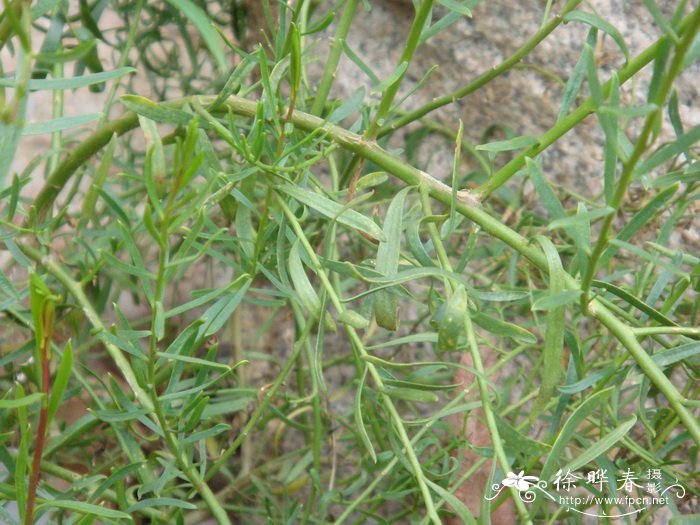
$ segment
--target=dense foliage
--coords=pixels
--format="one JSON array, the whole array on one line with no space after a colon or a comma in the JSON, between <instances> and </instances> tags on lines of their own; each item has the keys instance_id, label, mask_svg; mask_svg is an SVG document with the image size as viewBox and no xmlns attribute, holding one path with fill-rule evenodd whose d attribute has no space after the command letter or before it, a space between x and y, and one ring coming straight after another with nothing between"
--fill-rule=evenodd
<instances>
[{"instance_id":1,"label":"dense foliage","mask_svg":"<svg viewBox=\"0 0 700 525\"><path fill-rule=\"evenodd\" d=\"M684 493L664 506L679 524L698 494L698 379L700 262L697 253L674 237L697 213L700 126L690 127L680 109L674 83L699 55L700 8L681 0L669 18L651 0L644 3L659 27L659 39L638 56L628 56L624 39L614 26L571 1L549 12L539 31L512 56L461 88L408 112L398 94L418 46L476 8L477 1L416 1L414 20L396 69L382 79L343 43L369 2L261 2L259 19L242 2L42 1L11 0L0 16L0 44L3 60L0 83L0 392L0 522L28 524L43 516L56 523L230 523L439 523L452 518L479 524L500 507L521 523L581 522L582 512L617 515L631 512L627 504L559 506L541 493L531 502L512 472L535 476L550 483L563 472L608 471L612 483L581 485L583 497L622 494L614 473L637 472L638 494L649 482ZM510 136L475 146L465 139L461 122L445 128L430 120L432 112L484 87L516 65L565 21L591 28L565 86L559 119L542 136ZM540 162L542 152L593 113L603 133L600 193L592 200L556 183ZM419 132L453 144L452 179L439 182L419 159L385 149L391 136L413 140ZM330 96L342 55L376 81L372 97L361 89L344 101ZM602 80L593 52L602 36L613 40L626 58L623 68ZM64 96L99 96L105 105L97 115L64 116ZM626 105L621 94L651 63L653 71L644 105ZM47 134L52 140L26 167L13 164L31 134ZM27 105L49 91L52 120L26 124ZM251 21L261 19L268 25L259 45L250 41ZM324 57L319 79L309 74L310 49ZM660 505L638 506L636 520L650 522ZM537 206L524 209L524 185L536 189ZM466 505L464 490L476 493L481 506ZM492 484L514 481L494 500ZM318 47L322 34L333 35L328 48Z\"/></svg>"}]
</instances>

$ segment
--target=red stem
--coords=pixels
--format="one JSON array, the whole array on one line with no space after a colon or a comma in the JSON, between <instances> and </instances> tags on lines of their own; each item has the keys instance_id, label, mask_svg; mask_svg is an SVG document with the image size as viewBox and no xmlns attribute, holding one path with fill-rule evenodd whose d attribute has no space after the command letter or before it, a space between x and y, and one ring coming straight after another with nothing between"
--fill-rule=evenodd
<instances>
[{"instance_id":1,"label":"red stem","mask_svg":"<svg viewBox=\"0 0 700 525\"><path fill-rule=\"evenodd\" d=\"M45 395L42 401L41 405L36 445L34 453L29 488L27 507L25 517L25 525L32 525L37 486L39 481L40 467L46 435L46 430L48 419L48 404L50 377L50 370L48 352L48 346L50 343L49 332L50 326L45 326L44 337L42 344L41 362L42 374L42 391Z\"/></svg>"}]
</instances>

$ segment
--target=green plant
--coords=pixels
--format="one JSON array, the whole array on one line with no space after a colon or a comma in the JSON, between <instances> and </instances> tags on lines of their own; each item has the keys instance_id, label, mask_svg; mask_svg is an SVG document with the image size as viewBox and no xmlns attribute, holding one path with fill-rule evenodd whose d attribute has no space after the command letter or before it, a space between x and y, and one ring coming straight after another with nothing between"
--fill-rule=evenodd
<instances>
[{"instance_id":1,"label":"green plant","mask_svg":"<svg viewBox=\"0 0 700 525\"><path fill-rule=\"evenodd\" d=\"M344 40L364 5L348 0L330 9L309 1L262 3L274 30L266 43L246 52L215 27L229 22L213 2L204 10L188 0L172 0L156 8L143 1L114 3L115 11L132 20L110 40L100 27L100 15L110 2L81 2L78 14L60 2L8 1L0 19L0 45L13 47L18 70L0 80L1 225L7 255L0 281L2 331L15 337L0 340L3 397L0 401L0 500L18 502L20 523L32 523L40 514L67 523L115 522L198 523L210 515L218 522L440 522L450 516L475 524L510 499L521 523L562 520L563 506L523 502L515 488L473 510L454 493L481 468L495 484L509 472L537 472L542 480L552 480L559 470L660 470L663 485L675 480L697 497L699 312L700 260L669 241L691 213L698 195L697 126L686 130L674 90L677 77L697 59L700 10L680 1L671 19L663 18L653 1L645 2L664 35L601 84L592 49L604 32L628 53L623 39L609 23L569 2L511 57L467 85L409 113L395 99L419 46L433 31L446 31L477 2L440 1L448 14L433 20L433 1L420 1L397 68L376 87L379 99L329 97L342 53L353 57ZM560 118L540 137L520 136L474 146L464 139L461 123L452 131L425 119L433 111L479 89L514 66L565 20L591 26L580 60L567 83ZM596 115L605 137L602 193L591 201L552 183L537 157L591 113ZM54 118L42 128L52 134L52 148L44 154L47 176L36 196L27 189L39 164L9 176L31 90L52 89ZM385 149L387 137L415 121L425 132L447 135L456 147L449 185ZM172 52L156 65L145 50L147 42L160 42L159 22L172 21L183 35L191 25L202 36L202 48L188 47L192 70L167 83L179 64ZM62 115L64 91L112 82L97 128L85 135L72 130L86 120ZM337 11L341 13L317 89L307 71L312 44ZM654 71L645 105L623 106L620 88L653 62ZM526 181L536 187L542 209L527 210L512 229L498 215L504 205L519 209ZM136 92L116 98L118 84L136 71L147 71L152 99ZM473 446L453 416L476 421L489 432L491 446ZM103 68L95 51L98 39L108 40L120 56L115 68ZM292 331L292 341L256 350L274 326ZM648 199L638 208L625 200L633 184L641 185ZM31 25L47 15L52 21L39 47ZM71 62L94 72L64 79L64 67ZM70 402L86 407L77 419L59 407ZM481 168L465 176L462 162L468 155ZM479 461L464 465L465 451L477 452ZM510 151L516 154L496 170L496 159ZM131 312L118 304L127 296L137 305ZM638 519L650 519L657 508L640 509ZM661 137L663 120L669 120L674 134ZM196 74L206 64L214 64L210 78ZM127 57L134 48L141 59L131 67ZM5 506L0 508L4 521L17 522ZM610 505L608 514L623 513L625 505ZM590 494L615 495L612 486ZM467 384L454 379L466 369Z\"/></svg>"}]
</instances>

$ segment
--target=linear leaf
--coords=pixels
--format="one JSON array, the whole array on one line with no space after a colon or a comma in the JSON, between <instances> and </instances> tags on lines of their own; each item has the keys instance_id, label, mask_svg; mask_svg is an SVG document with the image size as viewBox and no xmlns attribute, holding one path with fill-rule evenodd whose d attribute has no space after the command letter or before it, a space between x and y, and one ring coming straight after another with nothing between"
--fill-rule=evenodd
<instances>
[{"instance_id":1,"label":"linear leaf","mask_svg":"<svg viewBox=\"0 0 700 525\"><path fill-rule=\"evenodd\" d=\"M557 292L548 294L534 301L531 308L533 311L540 310L551 310L566 305L575 301L579 298L583 291L579 290L564 290Z\"/></svg>"},{"instance_id":2,"label":"linear leaf","mask_svg":"<svg viewBox=\"0 0 700 525\"><path fill-rule=\"evenodd\" d=\"M615 208L610 207L606 207L576 214L552 221L548 226L548 230L552 230L560 228L565 228L579 225L580 223L592 221L606 216L616 212Z\"/></svg>"},{"instance_id":3,"label":"linear leaf","mask_svg":"<svg viewBox=\"0 0 700 525\"><path fill-rule=\"evenodd\" d=\"M155 275L144 268L140 268L125 262L106 251L101 251L100 254L106 261L110 265L121 271L138 277L145 281L151 281L156 279Z\"/></svg>"},{"instance_id":4,"label":"linear leaf","mask_svg":"<svg viewBox=\"0 0 700 525\"><path fill-rule=\"evenodd\" d=\"M476 290L471 290L469 295L479 300L489 302L509 302L522 300L530 296L530 293L525 291L510 291L506 290L489 292Z\"/></svg>"},{"instance_id":5,"label":"linear leaf","mask_svg":"<svg viewBox=\"0 0 700 525\"><path fill-rule=\"evenodd\" d=\"M658 106L654 104L645 104L637 106L620 107L602 106L598 108L598 113L626 118L632 118L645 116L658 110Z\"/></svg>"},{"instance_id":6,"label":"linear leaf","mask_svg":"<svg viewBox=\"0 0 700 525\"><path fill-rule=\"evenodd\" d=\"M70 48L67 48L63 51L55 52L39 53L37 56L37 61L42 64L60 64L79 60L92 51L96 45L96 40L93 39L84 41Z\"/></svg>"},{"instance_id":7,"label":"linear leaf","mask_svg":"<svg viewBox=\"0 0 700 525\"><path fill-rule=\"evenodd\" d=\"M400 387L414 390L431 391L435 391L452 390L461 386L463 383L443 384L433 384L420 382L400 380L390 379L385 379L384 382L385 385L393 388Z\"/></svg>"},{"instance_id":8,"label":"linear leaf","mask_svg":"<svg viewBox=\"0 0 700 525\"><path fill-rule=\"evenodd\" d=\"M537 162L530 158L526 158L526 162L530 178L542 203L549 213L552 218L557 219L566 217L566 213L564 208L552 189L542 172L540 167Z\"/></svg>"},{"instance_id":9,"label":"linear leaf","mask_svg":"<svg viewBox=\"0 0 700 525\"><path fill-rule=\"evenodd\" d=\"M314 192L301 188L289 185L283 185L278 187L287 194L302 203L327 217L352 228L366 233L380 241L385 241L386 237L380 227L369 218L357 212Z\"/></svg>"},{"instance_id":10,"label":"linear leaf","mask_svg":"<svg viewBox=\"0 0 700 525\"><path fill-rule=\"evenodd\" d=\"M97 73L84 75L77 77L53 79L30 79L29 84L29 90L59 90L74 89L100 83L109 80L121 77L127 74L136 72L138 69L131 67L122 67L114 70ZM16 81L11 79L4 78L0 78L0 86L9 87L16 87Z\"/></svg>"},{"instance_id":11,"label":"linear leaf","mask_svg":"<svg viewBox=\"0 0 700 525\"><path fill-rule=\"evenodd\" d=\"M680 40L678 35L669 22L663 15L655 1L656 0L644 0L644 4L658 26L672 39L674 43L678 44Z\"/></svg>"},{"instance_id":12,"label":"linear leaf","mask_svg":"<svg viewBox=\"0 0 700 525\"><path fill-rule=\"evenodd\" d=\"M145 408L137 409L138 408L134 408L125 411L111 410L95 410L91 411L96 418L106 422L112 423L130 421L139 418L148 414L149 410Z\"/></svg>"},{"instance_id":13,"label":"linear leaf","mask_svg":"<svg viewBox=\"0 0 700 525\"><path fill-rule=\"evenodd\" d=\"M584 53L579 58L566 84L562 100L562 104L557 117L557 121L566 116L570 108L580 91L586 71L586 58Z\"/></svg>"},{"instance_id":14,"label":"linear leaf","mask_svg":"<svg viewBox=\"0 0 700 525\"><path fill-rule=\"evenodd\" d=\"M300 255L300 244L298 238L292 246L289 253L288 262L289 273L292 283L302 305L312 316L320 316L321 305L321 301L308 278L303 266Z\"/></svg>"},{"instance_id":15,"label":"linear leaf","mask_svg":"<svg viewBox=\"0 0 700 525\"><path fill-rule=\"evenodd\" d=\"M344 39L342 43L344 53L359 69L367 75L374 84L379 84L380 82L379 78L372 70L350 47Z\"/></svg>"},{"instance_id":16,"label":"linear leaf","mask_svg":"<svg viewBox=\"0 0 700 525\"><path fill-rule=\"evenodd\" d=\"M194 433L181 440L181 443L185 444L194 443L200 440L215 436L230 430L231 426L223 423L219 423L213 427L199 432Z\"/></svg>"},{"instance_id":17,"label":"linear leaf","mask_svg":"<svg viewBox=\"0 0 700 525\"><path fill-rule=\"evenodd\" d=\"M443 499L462 521L463 524L468 525L475 525L477 523L468 507L457 497L452 493L435 483L426 478L425 480L427 484L439 497Z\"/></svg>"},{"instance_id":18,"label":"linear leaf","mask_svg":"<svg viewBox=\"0 0 700 525\"><path fill-rule=\"evenodd\" d=\"M692 342L672 348L663 350L653 355L652 359L660 368L664 368L683 360L688 359L697 355L700 354L700 342Z\"/></svg>"},{"instance_id":19,"label":"linear leaf","mask_svg":"<svg viewBox=\"0 0 700 525\"><path fill-rule=\"evenodd\" d=\"M131 520L131 516L124 512L111 509L96 505L78 501L58 500L49 500L35 507L37 512L44 509L55 508L62 508L78 512L84 514L88 514L106 518L122 519Z\"/></svg>"},{"instance_id":20,"label":"linear leaf","mask_svg":"<svg viewBox=\"0 0 700 525\"><path fill-rule=\"evenodd\" d=\"M359 111L363 106L365 91L363 87L361 87L354 92L347 100L333 111L328 118L328 121L332 123L338 123L353 114Z\"/></svg>"},{"instance_id":21,"label":"linear leaf","mask_svg":"<svg viewBox=\"0 0 700 525\"><path fill-rule=\"evenodd\" d=\"M362 442L374 463L377 463L377 456L367 432L362 415L362 393L364 388L367 371L367 367L365 367L354 397L353 412L355 426L360 436Z\"/></svg>"},{"instance_id":22,"label":"linear leaf","mask_svg":"<svg viewBox=\"0 0 700 525\"><path fill-rule=\"evenodd\" d=\"M621 132L618 121L618 115L606 112L606 109L619 109L620 96L619 77L614 71L609 82L610 88L608 106L602 106L598 107L597 115L605 134L604 157L604 166L603 171L605 203L609 205L612 201L615 190L615 181L617 177L618 161L620 147L619 138Z\"/></svg>"},{"instance_id":23,"label":"linear leaf","mask_svg":"<svg viewBox=\"0 0 700 525\"><path fill-rule=\"evenodd\" d=\"M700 125L697 125L684 134L680 136L673 142L661 148L644 161L637 166L634 171L634 176L637 177L648 172L675 157L681 154L700 139Z\"/></svg>"},{"instance_id":24,"label":"linear leaf","mask_svg":"<svg viewBox=\"0 0 700 525\"><path fill-rule=\"evenodd\" d=\"M393 387L386 386L382 390L383 393L393 398L407 401L425 403L435 403L440 400L437 395L431 392L411 388Z\"/></svg>"},{"instance_id":25,"label":"linear leaf","mask_svg":"<svg viewBox=\"0 0 700 525\"><path fill-rule=\"evenodd\" d=\"M623 53L627 61L629 61L629 51L621 34L613 25L597 16L593 14L577 10L573 10L564 16L564 22L577 21L582 22L598 29L608 34L617 44Z\"/></svg>"},{"instance_id":26,"label":"linear leaf","mask_svg":"<svg viewBox=\"0 0 700 525\"><path fill-rule=\"evenodd\" d=\"M213 28L209 17L200 7L190 0L166 0L173 6L181 11L189 19L199 32L202 38L211 52L221 72L226 72L229 66L224 53L221 39L217 33Z\"/></svg>"},{"instance_id":27,"label":"linear leaf","mask_svg":"<svg viewBox=\"0 0 700 525\"><path fill-rule=\"evenodd\" d=\"M167 319L174 316L182 314L188 311L203 305L213 300L223 294L230 291L238 285L238 281L236 281L225 287L214 288L214 289L201 295L197 294L197 297L188 302L171 309L165 313L165 318Z\"/></svg>"},{"instance_id":28,"label":"linear leaf","mask_svg":"<svg viewBox=\"0 0 700 525\"><path fill-rule=\"evenodd\" d=\"M158 357L159 357L173 361L181 361L184 363L188 363L192 365L197 365L209 368L215 368L218 370L224 370L228 371L232 369L230 366L223 363L218 363L215 361L210 361L196 357L192 357L187 355L175 354L170 354L166 352L157 352Z\"/></svg>"},{"instance_id":29,"label":"linear leaf","mask_svg":"<svg viewBox=\"0 0 700 525\"><path fill-rule=\"evenodd\" d=\"M511 151L531 146L538 143L537 137L531 136L519 136L512 139L501 141L497 141L485 144L477 145L475 149L481 151L485 151L493 153L507 151Z\"/></svg>"},{"instance_id":30,"label":"linear leaf","mask_svg":"<svg viewBox=\"0 0 700 525\"><path fill-rule=\"evenodd\" d=\"M185 126L192 120L193 116L183 110L171 107L165 104L160 104L138 95L129 94L122 95L120 99L123 105L136 113L156 122L177 124Z\"/></svg>"},{"instance_id":31,"label":"linear leaf","mask_svg":"<svg viewBox=\"0 0 700 525\"><path fill-rule=\"evenodd\" d=\"M26 396L15 399L0 399L0 409L12 409L29 406L42 400L45 395L44 393L34 393Z\"/></svg>"},{"instance_id":32,"label":"linear leaf","mask_svg":"<svg viewBox=\"0 0 700 525\"><path fill-rule=\"evenodd\" d=\"M367 347L368 350L373 350L406 344L425 343L437 343L438 333L430 332L428 333L424 333L414 334L398 338L393 338L388 341Z\"/></svg>"},{"instance_id":33,"label":"linear leaf","mask_svg":"<svg viewBox=\"0 0 700 525\"><path fill-rule=\"evenodd\" d=\"M463 16L472 17L472 13L468 6L456 0L437 0L437 2L447 8L451 11L458 13Z\"/></svg>"},{"instance_id":34,"label":"linear leaf","mask_svg":"<svg viewBox=\"0 0 700 525\"><path fill-rule=\"evenodd\" d=\"M618 368L610 366L596 371L588 375L579 381L569 384L561 386L557 388L561 393L569 395L575 394L581 392L613 374Z\"/></svg>"},{"instance_id":35,"label":"linear leaf","mask_svg":"<svg viewBox=\"0 0 700 525\"><path fill-rule=\"evenodd\" d=\"M529 457L542 455L546 453L551 449L550 445L541 442L533 439L522 433L517 429L511 425L501 417L496 416L496 423L499 434L504 443L507 450L521 454Z\"/></svg>"},{"instance_id":36,"label":"linear leaf","mask_svg":"<svg viewBox=\"0 0 700 525\"><path fill-rule=\"evenodd\" d=\"M402 78L408 68L408 61L403 61L397 66L389 77L388 77L372 90L371 93L374 94L381 93L388 89Z\"/></svg>"},{"instance_id":37,"label":"linear leaf","mask_svg":"<svg viewBox=\"0 0 700 525\"><path fill-rule=\"evenodd\" d=\"M555 471L559 460L564 457L564 452L566 447L578 429L581 423L599 407L612 393L614 388L610 387L590 396L577 407L563 426L556 439L541 471L540 478L547 480L551 478Z\"/></svg>"},{"instance_id":38,"label":"linear leaf","mask_svg":"<svg viewBox=\"0 0 700 525\"><path fill-rule=\"evenodd\" d=\"M546 326L544 338L544 342L540 389L529 420L534 421L547 405L553 396L556 388L564 372L562 360L564 350L563 346L565 327L565 302L549 307L546 317ZM565 291L565 275L558 252L551 241L546 237L540 235L535 238L540 244L546 257L549 271L549 288L550 298Z\"/></svg>"},{"instance_id":39,"label":"linear leaf","mask_svg":"<svg viewBox=\"0 0 700 525\"><path fill-rule=\"evenodd\" d=\"M72 371L73 359L72 342L69 340L66 345L55 377L53 383L48 405L48 422L50 423L57 410L60 405Z\"/></svg>"},{"instance_id":40,"label":"linear leaf","mask_svg":"<svg viewBox=\"0 0 700 525\"><path fill-rule=\"evenodd\" d=\"M234 293L230 293L223 297L213 305L204 313L200 319L204 322L199 330L198 339L204 337L208 337L220 330L241 302L251 283L250 276L245 276L239 289Z\"/></svg>"},{"instance_id":41,"label":"linear leaf","mask_svg":"<svg viewBox=\"0 0 700 525\"><path fill-rule=\"evenodd\" d=\"M651 306L647 304L642 300L631 294L620 287L608 282L597 280L593 280L591 284L598 288L602 288L625 301L661 324L665 326L679 326L678 324Z\"/></svg>"},{"instance_id":42,"label":"linear leaf","mask_svg":"<svg viewBox=\"0 0 700 525\"><path fill-rule=\"evenodd\" d=\"M674 195L680 186L679 183L675 183L661 191L648 202L643 208L639 210L618 234L616 239L623 241L627 241L633 237L640 229L656 216L658 210L662 208ZM619 251L619 246L614 245L609 245L599 260L598 266L605 267L615 254Z\"/></svg>"},{"instance_id":43,"label":"linear leaf","mask_svg":"<svg viewBox=\"0 0 700 525\"><path fill-rule=\"evenodd\" d=\"M401 244L401 236L403 228L403 212L406 195L411 188L407 187L398 192L389 205L385 219L383 231L386 240L379 243L375 268L380 274L387 276L394 275L398 272ZM398 326L398 308L396 296L388 291L380 291L375 299L374 312L378 325L388 330L396 330Z\"/></svg>"},{"instance_id":44,"label":"linear leaf","mask_svg":"<svg viewBox=\"0 0 700 525\"><path fill-rule=\"evenodd\" d=\"M192 510L197 509L196 505L189 502L173 498L165 497L159 498L149 498L141 500L127 509L127 512L132 513L142 509L162 506Z\"/></svg>"},{"instance_id":45,"label":"linear leaf","mask_svg":"<svg viewBox=\"0 0 700 525\"><path fill-rule=\"evenodd\" d=\"M574 472L587 464L606 452L619 441L628 434L631 428L635 425L637 418L633 415L631 418L620 425L600 440L595 442L593 445L586 447L582 453L578 455L561 470L566 471Z\"/></svg>"},{"instance_id":46,"label":"linear leaf","mask_svg":"<svg viewBox=\"0 0 700 525\"><path fill-rule=\"evenodd\" d=\"M500 320L489 316L481 312L471 313L471 320L489 332L499 336L506 337L519 341L532 344L537 342L537 337L526 329L518 325Z\"/></svg>"},{"instance_id":47,"label":"linear leaf","mask_svg":"<svg viewBox=\"0 0 700 525\"><path fill-rule=\"evenodd\" d=\"M614 238L610 243L628 251L633 254L638 256L642 259L646 260L659 267L668 270L672 273L685 280L689 280L689 275L675 266L663 260L655 254L650 253L641 247Z\"/></svg>"},{"instance_id":48,"label":"linear leaf","mask_svg":"<svg viewBox=\"0 0 700 525\"><path fill-rule=\"evenodd\" d=\"M26 124L22 130L22 136L46 134L78 127L96 120L102 116L102 113L91 113L89 114L53 119L43 122Z\"/></svg>"}]
</instances>

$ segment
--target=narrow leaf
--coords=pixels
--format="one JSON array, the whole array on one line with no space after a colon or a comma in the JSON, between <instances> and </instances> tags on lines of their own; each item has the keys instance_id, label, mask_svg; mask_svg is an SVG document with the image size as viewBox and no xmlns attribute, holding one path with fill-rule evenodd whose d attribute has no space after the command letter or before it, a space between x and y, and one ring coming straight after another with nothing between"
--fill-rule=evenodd
<instances>
[{"instance_id":1,"label":"narrow leaf","mask_svg":"<svg viewBox=\"0 0 700 525\"><path fill-rule=\"evenodd\" d=\"M49 500L36 507L37 514L40 510L54 508L61 508L70 510L84 514L89 514L104 518L122 519L131 520L131 516L127 513L107 508L100 506L78 501L58 500Z\"/></svg>"},{"instance_id":2,"label":"narrow leaf","mask_svg":"<svg viewBox=\"0 0 700 525\"><path fill-rule=\"evenodd\" d=\"M403 226L403 213L405 198L411 187L407 187L398 192L388 207L383 230L386 241L380 242L377 253L376 270L383 275L388 276L397 274L400 255L401 237ZM375 301L374 311L378 326L392 331L398 329L398 309L396 296L388 291L379 291Z\"/></svg>"},{"instance_id":3,"label":"narrow leaf","mask_svg":"<svg viewBox=\"0 0 700 525\"><path fill-rule=\"evenodd\" d=\"M156 122L176 124L186 126L194 116L180 109L175 108L163 103L157 103L138 95L129 94L127 95L122 95L120 99L124 106L138 114Z\"/></svg>"},{"instance_id":4,"label":"narrow leaf","mask_svg":"<svg viewBox=\"0 0 700 525\"><path fill-rule=\"evenodd\" d=\"M563 346L565 327L565 306L563 304L550 307L547 313L543 353L543 363L541 369L541 383L539 392L529 420L534 421L544 409L553 396L556 388L564 372L562 360L563 356ZM562 267L560 257L551 241L543 236L537 236L536 240L540 243L546 257L549 271L549 289L550 297L564 291L565 285L564 271Z\"/></svg>"},{"instance_id":5,"label":"narrow leaf","mask_svg":"<svg viewBox=\"0 0 700 525\"><path fill-rule=\"evenodd\" d=\"M278 188L300 202L329 218L336 220L340 223L368 234L380 241L385 241L386 237L380 227L369 218L357 212L314 192L299 187L288 185L283 185Z\"/></svg>"},{"instance_id":6,"label":"narrow leaf","mask_svg":"<svg viewBox=\"0 0 700 525\"><path fill-rule=\"evenodd\" d=\"M309 280L302 263L300 256L300 244L297 238L289 251L288 264L289 273L292 283L302 305L312 316L317 317L320 315L321 305L321 301Z\"/></svg>"},{"instance_id":7,"label":"narrow leaf","mask_svg":"<svg viewBox=\"0 0 700 525\"><path fill-rule=\"evenodd\" d=\"M0 409L12 409L29 406L40 401L44 398L45 394L43 393L34 393L19 398L13 399L0 399Z\"/></svg>"},{"instance_id":8,"label":"narrow leaf","mask_svg":"<svg viewBox=\"0 0 700 525\"><path fill-rule=\"evenodd\" d=\"M626 61L629 61L629 51L621 34L613 25L594 14L576 10L566 13L564 17L564 22L577 21L582 22L602 31L608 34L616 43L624 54Z\"/></svg>"},{"instance_id":9,"label":"narrow leaf","mask_svg":"<svg viewBox=\"0 0 700 525\"><path fill-rule=\"evenodd\" d=\"M52 420L61 403L72 371L73 359L72 342L69 340L66 345L55 377L53 383L48 405L48 419L49 425Z\"/></svg>"},{"instance_id":10,"label":"narrow leaf","mask_svg":"<svg viewBox=\"0 0 700 525\"><path fill-rule=\"evenodd\" d=\"M637 420L636 416L632 416L631 418L617 427L603 438L596 441L593 445L585 447L584 451L562 468L563 471L569 471L574 472L587 464L606 452L629 433L631 429L635 424Z\"/></svg>"},{"instance_id":11,"label":"narrow leaf","mask_svg":"<svg viewBox=\"0 0 700 525\"><path fill-rule=\"evenodd\" d=\"M400 81L403 76L408 68L408 61L403 61L395 68L391 75L382 82L371 91L372 94L382 93L385 91L397 82Z\"/></svg>"},{"instance_id":12,"label":"narrow leaf","mask_svg":"<svg viewBox=\"0 0 700 525\"><path fill-rule=\"evenodd\" d=\"M634 171L634 176L638 177L649 172L653 169L681 154L700 139L700 125L697 125L684 134L680 136L673 142L663 147L650 156L648 159L638 165Z\"/></svg>"},{"instance_id":13,"label":"narrow leaf","mask_svg":"<svg viewBox=\"0 0 700 525\"><path fill-rule=\"evenodd\" d=\"M29 90L61 90L74 89L100 83L109 80L121 77L126 74L133 73L137 71L134 67L123 67L115 70L69 78L49 79L30 79L29 84ZM16 81L12 79L0 78L0 86L9 87L16 87Z\"/></svg>"},{"instance_id":14,"label":"narrow leaf","mask_svg":"<svg viewBox=\"0 0 700 525\"><path fill-rule=\"evenodd\" d=\"M222 73L226 72L229 66L225 56L220 37L213 28L209 16L196 4L190 0L166 0L173 6L181 11L192 23L196 28L207 46L211 52L219 69Z\"/></svg>"},{"instance_id":15,"label":"narrow leaf","mask_svg":"<svg viewBox=\"0 0 700 525\"><path fill-rule=\"evenodd\" d=\"M99 119L103 115L100 113L93 113L89 114L68 117L64 117L50 120L43 122L26 124L22 130L22 135L26 136L31 135L36 135L47 134L65 130L81 126Z\"/></svg>"},{"instance_id":16,"label":"narrow leaf","mask_svg":"<svg viewBox=\"0 0 700 525\"><path fill-rule=\"evenodd\" d=\"M496 335L513 339L519 341L532 344L537 342L537 337L533 334L521 326L503 321L489 316L481 312L471 314L472 321L486 330Z\"/></svg>"},{"instance_id":17,"label":"narrow leaf","mask_svg":"<svg viewBox=\"0 0 700 525\"><path fill-rule=\"evenodd\" d=\"M606 206L606 207L576 214L552 221L548 226L548 230L552 230L560 228L566 228L579 225L579 224L593 221L616 212L614 208Z\"/></svg>"},{"instance_id":18,"label":"narrow leaf","mask_svg":"<svg viewBox=\"0 0 700 525\"><path fill-rule=\"evenodd\" d=\"M199 330L198 339L204 337L208 337L220 330L241 302L251 284L251 280L249 276L245 276L238 290L234 293L230 293L223 297L213 305L204 313L200 319L204 322Z\"/></svg>"},{"instance_id":19,"label":"narrow leaf","mask_svg":"<svg viewBox=\"0 0 700 525\"><path fill-rule=\"evenodd\" d=\"M612 387L596 393L585 399L564 424L556 439L541 471L540 478L547 480L551 478L557 468L557 462L560 458L565 457L565 449L583 421L597 409L613 392Z\"/></svg>"},{"instance_id":20,"label":"narrow leaf","mask_svg":"<svg viewBox=\"0 0 700 525\"><path fill-rule=\"evenodd\" d=\"M497 141L476 146L475 150L485 151L493 153L516 150L532 146L538 143L537 137L531 136L520 136L512 139L501 141Z\"/></svg>"},{"instance_id":21,"label":"narrow leaf","mask_svg":"<svg viewBox=\"0 0 700 525\"><path fill-rule=\"evenodd\" d=\"M354 399L353 411L355 426L362 442L374 463L377 463L377 457L363 421L362 412L363 414L362 403L362 393L364 388L367 371L367 367L364 367L363 373L356 391Z\"/></svg>"}]
</instances>

